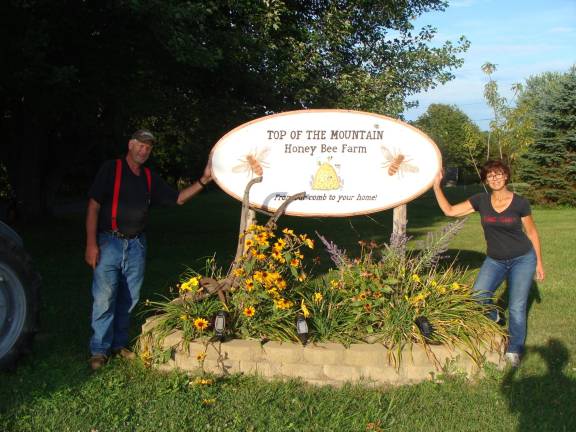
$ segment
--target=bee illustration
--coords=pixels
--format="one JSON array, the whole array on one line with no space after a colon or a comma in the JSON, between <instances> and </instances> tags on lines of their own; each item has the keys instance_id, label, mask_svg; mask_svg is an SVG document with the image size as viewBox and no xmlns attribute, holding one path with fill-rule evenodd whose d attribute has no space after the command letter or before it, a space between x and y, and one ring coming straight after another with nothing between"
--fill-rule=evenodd
<instances>
[{"instance_id":1,"label":"bee illustration","mask_svg":"<svg viewBox=\"0 0 576 432\"><path fill-rule=\"evenodd\" d=\"M266 158L271 150L267 147L261 150L257 151L255 150L250 153L245 155L246 156L238 161L242 162L232 168L232 172L236 173L240 173L245 172L250 176L263 176L263 169L269 167L269 163L266 163Z\"/></svg>"},{"instance_id":2,"label":"bee illustration","mask_svg":"<svg viewBox=\"0 0 576 432\"><path fill-rule=\"evenodd\" d=\"M396 151L393 154L390 150L383 146L381 146L382 152L386 160L382 165L383 168L387 168L388 175L391 176L395 175L397 173L402 177L406 173L414 173L419 172L419 168L409 163L413 159L407 159L406 156Z\"/></svg>"}]
</instances>

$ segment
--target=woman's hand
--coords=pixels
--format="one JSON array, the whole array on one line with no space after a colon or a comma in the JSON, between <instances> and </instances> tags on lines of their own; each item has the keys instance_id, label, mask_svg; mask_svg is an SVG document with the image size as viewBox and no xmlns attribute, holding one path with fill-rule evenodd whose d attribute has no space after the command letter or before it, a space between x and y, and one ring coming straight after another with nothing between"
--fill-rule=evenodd
<instances>
[{"instance_id":1,"label":"woman's hand","mask_svg":"<svg viewBox=\"0 0 576 432\"><path fill-rule=\"evenodd\" d=\"M536 266L535 279L538 281L543 281L545 278L545 272L543 266L543 264L539 261L538 261Z\"/></svg>"}]
</instances>

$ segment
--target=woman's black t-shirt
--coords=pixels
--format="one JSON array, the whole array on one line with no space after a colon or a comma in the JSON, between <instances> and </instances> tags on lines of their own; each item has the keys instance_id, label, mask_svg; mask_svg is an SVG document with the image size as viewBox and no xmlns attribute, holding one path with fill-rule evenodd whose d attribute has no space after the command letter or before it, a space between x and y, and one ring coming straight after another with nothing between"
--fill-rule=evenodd
<instances>
[{"instance_id":1,"label":"woman's black t-shirt","mask_svg":"<svg viewBox=\"0 0 576 432\"><path fill-rule=\"evenodd\" d=\"M501 260L514 258L528 253L532 247L532 243L524 232L521 218L531 214L530 204L526 199L518 195L514 194L510 205L503 211L499 213L494 210L491 201L491 195L488 193L480 193L468 198L473 208L480 213L482 226L487 244L487 254L490 258Z\"/></svg>"},{"instance_id":2,"label":"woman's black t-shirt","mask_svg":"<svg viewBox=\"0 0 576 432\"><path fill-rule=\"evenodd\" d=\"M133 174L124 157L122 160L122 177L119 196L117 220L119 232L129 236L136 235L144 231L147 223L149 205L167 205L176 204L178 196L178 191L171 187L155 172L151 170L151 189L149 194L145 172L142 168L140 176ZM111 230L111 211L114 188L115 170L116 163L114 159L104 163L100 169L89 191L88 196L98 202L101 206L98 221L98 228L99 232Z\"/></svg>"}]
</instances>

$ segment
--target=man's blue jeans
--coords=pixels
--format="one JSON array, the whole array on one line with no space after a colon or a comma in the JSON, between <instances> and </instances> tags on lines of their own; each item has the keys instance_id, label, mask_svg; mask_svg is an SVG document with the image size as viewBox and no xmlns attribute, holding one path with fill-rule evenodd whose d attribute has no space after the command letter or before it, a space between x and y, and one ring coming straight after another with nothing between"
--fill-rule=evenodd
<instances>
[{"instance_id":1,"label":"man's blue jeans","mask_svg":"<svg viewBox=\"0 0 576 432\"><path fill-rule=\"evenodd\" d=\"M529 293L531 288L536 266L536 254L532 248L527 254L507 260L497 260L487 257L482 266L474 284L473 290L483 303L491 303L497 287L506 279L508 284L509 300L509 322L508 327L510 340L507 352L522 354L526 338L527 306ZM490 312L490 318L496 321L497 317L496 310Z\"/></svg>"},{"instance_id":2,"label":"man's blue jeans","mask_svg":"<svg viewBox=\"0 0 576 432\"><path fill-rule=\"evenodd\" d=\"M130 313L138 302L144 275L146 251L146 239L144 233L133 239L121 239L114 236L110 233L98 233L98 242L100 254L98 263L94 271L92 290L93 300L92 323L93 335L90 341L90 349L92 354L101 354L108 355L110 350L126 347L128 343L128 333L130 321Z\"/></svg>"}]
</instances>

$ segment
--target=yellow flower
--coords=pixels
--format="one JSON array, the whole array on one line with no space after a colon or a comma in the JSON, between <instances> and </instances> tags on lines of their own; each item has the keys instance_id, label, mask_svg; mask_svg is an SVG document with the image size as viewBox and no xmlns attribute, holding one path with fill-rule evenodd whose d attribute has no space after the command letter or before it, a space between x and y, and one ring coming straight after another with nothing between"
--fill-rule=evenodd
<instances>
[{"instance_id":1,"label":"yellow flower","mask_svg":"<svg viewBox=\"0 0 576 432\"><path fill-rule=\"evenodd\" d=\"M411 277L412 281L417 282L415 283L420 283L421 281L420 277L416 274L413 274Z\"/></svg>"},{"instance_id":2,"label":"yellow flower","mask_svg":"<svg viewBox=\"0 0 576 432\"><path fill-rule=\"evenodd\" d=\"M305 239L304 242L310 249L313 249L314 247L314 240L309 239Z\"/></svg>"},{"instance_id":3,"label":"yellow flower","mask_svg":"<svg viewBox=\"0 0 576 432\"><path fill-rule=\"evenodd\" d=\"M293 302L287 300L283 298L281 298L279 299L274 301L275 305L277 308L282 310L291 308L293 306Z\"/></svg>"},{"instance_id":4,"label":"yellow flower","mask_svg":"<svg viewBox=\"0 0 576 432\"><path fill-rule=\"evenodd\" d=\"M183 283L179 286L179 290L181 294L186 292L190 292L193 291L193 288L197 287L199 284L200 277L191 277L189 280Z\"/></svg>"},{"instance_id":5,"label":"yellow flower","mask_svg":"<svg viewBox=\"0 0 576 432\"><path fill-rule=\"evenodd\" d=\"M306 280L307 276L305 273L301 273L298 277L298 281L300 282L304 282L302 281Z\"/></svg>"},{"instance_id":6,"label":"yellow flower","mask_svg":"<svg viewBox=\"0 0 576 432\"><path fill-rule=\"evenodd\" d=\"M205 405L211 405L215 404L216 400L217 399L214 398L210 399L203 399L202 404Z\"/></svg>"},{"instance_id":7,"label":"yellow flower","mask_svg":"<svg viewBox=\"0 0 576 432\"><path fill-rule=\"evenodd\" d=\"M295 251L294 253L295 257L301 260L304 258L304 255L299 252L300 251Z\"/></svg>"},{"instance_id":8,"label":"yellow flower","mask_svg":"<svg viewBox=\"0 0 576 432\"><path fill-rule=\"evenodd\" d=\"M365 300L367 298L368 294L365 292L361 292L363 293L360 293L358 297L360 301L361 300Z\"/></svg>"},{"instance_id":9,"label":"yellow flower","mask_svg":"<svg viewBox=\"0 0 576 432\"><path fill-rule=\"evenodd\" d=\"M246 317L250 318L254 316L256 311L254 307L252 306L248 306L250 307L244 308L243 313Z\"/></svg>"},{"instance_id":10,"label":"yellow flower","mask_svg":"<svg viewBox=\"0 0 576 432\"><path fill-rule=\"evenodd\" d=\"M441 294L445 294L446 292L446 287L442 285L438 285L436 288L437 292L439 292Z\"/></svg>"},{"instance_id":11,"label":"yellow flower","mask_svg":"<svg viewBox=\"0 0 576 432\"><path fill-rule=\"evenodd\" d=\"M259 243L267 241L269 236L267 232L260 232L256 237Z\"/></svg>"},{"instance_id":12,"label":"yellow flower","mask_svg":"<svg viewBox=\"0 0 576 432\"><path fill-rule=\"evenodd\" d=\"M245 243L245 247L250 248L250 247L254 246L254 241L251 239L246 239Z\"/></svg>"},{"instance_id":13,"label":"yellow flower","mask_svg":"<svg viewBox=\"0 0 576 432\"><path fill-rule=\"evenodd\" d=\"M292 235L293 237L294 233L293 230L286 228L285 227L282 231L283 233L287 235Z\"/></svg>"},{"instance_id":14,"label":"yellow flower","mask_svg":"<svg viewBox=\"0 0 576 432\"><path fill-rule=\"evenodd\" d=\"M315 292L313 297L315 302L318 303L322 301L323 300L323 296L322 293L318 292Z\"/></svg>"},{"instance_id":15,"label":"yellow flower","mask_svg":"<svg viewBox=\"0 0 576 432\"><path fill-rule=\"evenodd\" d=\"M245 275L245 270L242 268L236 268L233 272L233 274L237 277L241 277Z\"/></svg>"},{"instance_id":16,"label":"yellow flower","mask_svg":"<svg viewBox=\"0 0 576 432\"><path fill-rule=\"evenodd\" d=\"M430 283L430 285L433 287L435 287L439 284L434 280L433 279Z\"/></svg>"},{"instance_id":17,"label":"yellow flower","mask_svg":"<svg viewBox=\"0 0 576 432\"><path fill-rule=\"evenodd\" d=\"M301 299L301 310L303 314L304 318L308 318L310 314L310 313L304 301L304 299Z\"/></svg>"},{"instance_id":18,"label":"yellow flower","mask_svg":"<svg viewBox=\"0 0 576 432\"><path fill-rule=\"evenodd\" d=\"M261 261L265 260L266 259L266 255L262 253L258 253L256 256L256 260Z\"/></svg>"},{"instance_id":19,"label":"yellow flower","mask_svg":"<svg viewBox=\"0 0 576 432\"><path fill-rule=\"evenodd\" d=\"M338 280L330 280L330 284L332 288L338 288L340 284Z\"/></svg>"},{"instance_id":20,"label":"yellow flower","mask_svg":"<svg viewBox=\"0 0 576 432\"><path fill-rule=\"evenodd\" d=\"M195 328L201 331L203 331L207 328L209 323L208 322L206 319L202 318L197 318L194 320L194 324Z\"/></svg>"},{"instance_id":21,"label":"yellow flower","mask_svg":"<svg viewBox=\"0 0 576 432\"><path fill-rule=\"evenodd\" d=\"M271 254L272 258L282 263L286 262L280 251L276 249L275 248Z\"/></svg>"},{"instance_id":22,"label":"yellow flower","mask_svg":"<svg viewBox=\"0 0 576 432\"><path fill-rule=\"evenodd\" d=\"M254 287L254 281L251 279L249 278L244 281L244 282L246 289L249 292L251 292Z\"/></svg>"},{"instance_id":23,"label":"yellow flower","mask_svg":"<svg viewBox=\"0 0 576 432\"><path fill-rule=\"evenodd\" d=\"M453 290L457 290L460 289L461 286L456 282L452 283L451 287Z\"/></svg>"},{"instance_id":24,"label":"yellow flower","mask_svg":"<svg viewBox=\"0 0 576 432\"><path fill-rule=\"evenodd\" d=\"M286 288L287 284L285 280L281 279L280 279L276 281L276 285L278 289L282 290Z\"/></svg>"},{"instance_id":25,"label":"yellow flower","mask_svg":"<svg viewBox=\"0 0 576 432\"><path fill-rule=\"evenodd\" d=\"M196 360L200 362L204 360L205 359L207 355L206 352L201 352L196 354Z\"/></svg>"},{"instance_id":26,"label":"yellow flower","mask_svg":"<svg viewBox=\"0 0 576 432\"><path fill-rule=\"evenodd\" d=\"M195 380L190 382L190 385L211 385L215 382L211 379L210 379L198 377Z\"/></svg>"},{"instance_id":27,"label":"yellow flower","mask_svg":"<svg viewBox=\"0 0 576 432\"><path fill-rule=\"evenodd\" d=\"M262 271L255 271L253 275L253 279L258 282L262 283L264 278Z\"/></svg>"},{"instance_id":28,"label":"yellow flower","mask_svg":"<svg viewBox=\"0 0 576 432\"><path fill-rule=\"evenodd\" d=\"M183 321L187 321L189 319L188 315L184 314L183 313L180 317L181 320Z\"/></svg>"},{"instance_id":29,"label":"yellow flower","mask_svg":"<svg viewBox=\"0 0 576 432\"><path fill-rule=\"evenodd\" d=\"M296 258L292 258L294 259L291 259L290 264L292 267L298 267L300 264L300 260Z\"/></svg>"}]
</instances>

